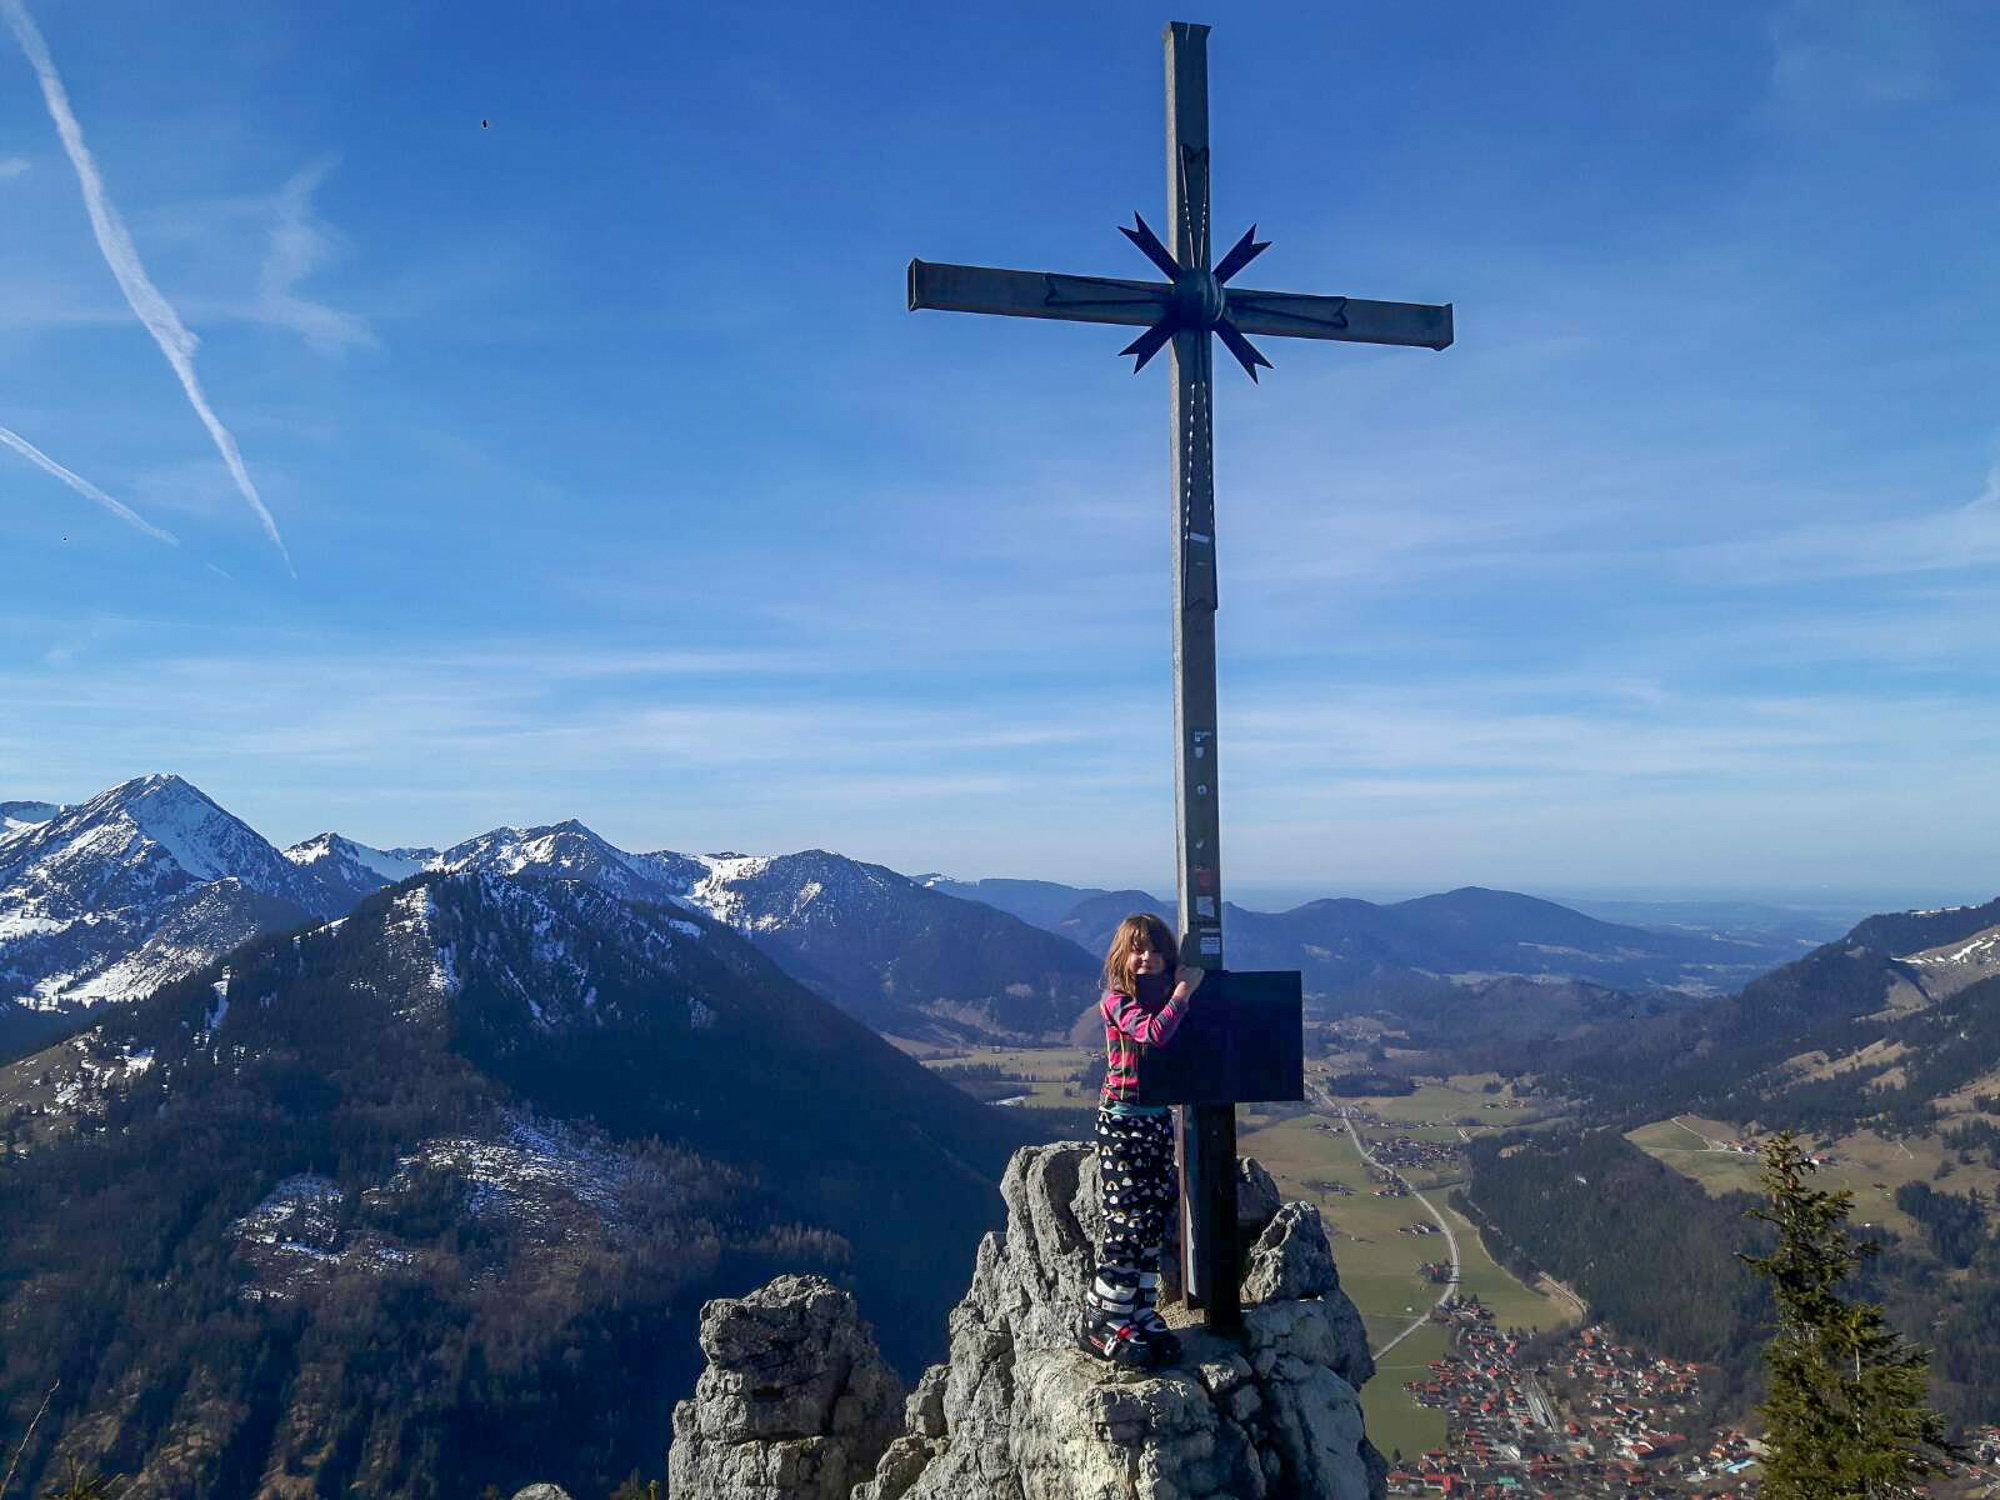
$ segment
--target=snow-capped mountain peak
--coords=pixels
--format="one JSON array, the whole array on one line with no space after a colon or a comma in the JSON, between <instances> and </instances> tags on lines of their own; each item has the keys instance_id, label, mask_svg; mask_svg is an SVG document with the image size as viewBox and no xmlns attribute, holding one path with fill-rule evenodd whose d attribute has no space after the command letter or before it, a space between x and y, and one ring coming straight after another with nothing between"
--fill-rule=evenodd
<instances>
[{"instance_id":1,"label":"snow-capped mountain peak","mask_svg":"<svg viewBox=\"0 0 2000 1500\"><path fill-rule=\"evenodd\" d=\"M154 774L129 780L0 840L0 999L17 997L37 1006L126 998L187 971L253 933L331 913L315 885L257 833L178 775Z\"/></svg>"},{"instance_id":2,"label":"snow-capped mountain peak","mask_svg":"<svg viewBox=\"0 0 2000 1500\"><path fill-rule=\"evenodd\" d=\"M120 907L226 877L237 877L249 891L306 905L298 873L271 844L184 779L174 775L156 774L129 780L14 835L0 846L0 900L33 900L53 917Z\"/></svg>"},{"instance_id":3,"label":"snow-capped mountain peak","mask_svg":"<svg viewBox=\"0 0 2000 1500\"><path fill-rule=\"evenodd\" d=\"M435 857L435 851L420 849L383 850L359 843L331 831L282 850L284 857L318 886L322 897L314 909L326 915L345 910L375 890L403 881L423 871Z\"/></svg>"},{"instance_id":4,"label":"snow-capped mountain peak","mask_svg":"<svg viewBox=\"0 0 2000 1500\"><path fill-rule=\"evenodd\" d=\"M558 824L527 828L504 826L443 851L430 866L441 871L477 870L515 877L578 880L623 898L659 902L679 902L707 870L699 863L667 850L656 854L634 854L615 847L574 818Z\"/></svg>"}]
</instances>

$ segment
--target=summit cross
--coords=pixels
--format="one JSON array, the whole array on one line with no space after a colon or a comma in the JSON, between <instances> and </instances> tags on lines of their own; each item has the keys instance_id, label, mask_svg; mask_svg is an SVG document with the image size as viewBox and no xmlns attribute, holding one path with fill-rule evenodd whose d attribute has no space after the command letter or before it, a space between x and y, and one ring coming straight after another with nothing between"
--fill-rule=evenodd
<instances>
[{"instance_id":1,"label":"summit cross","mask_svg":"<svg viewBox=\"0 0 2000 1500\"><path fill-rule=\"evenodd\" d=\"M1271 364L1247 335L1293 337L1442 349L1453 343L1453 307L1233 288L1229 281L1268 246L1251 227L1217 263L1211 257L1206 25L1174 22L1165 31L1167 240L1164 244L1140 216L1122 232L1165 277L1165 283L911 261L908 271L908 307L1133 326L1145 330L1121 352L1136 356L1135 372L1170 345L1173 487L1175 726L1178 927L1184 959L1204 968L1223 968L1215 637L1217 603L1212 446L1212 333L1253 379ZM1179 1129L1183 1290L1215 1331L1233 1336L1241 1332L1235 1204L1235 1106L1202 1105L1185 1108Z\"/></svg>"}]
</instances>

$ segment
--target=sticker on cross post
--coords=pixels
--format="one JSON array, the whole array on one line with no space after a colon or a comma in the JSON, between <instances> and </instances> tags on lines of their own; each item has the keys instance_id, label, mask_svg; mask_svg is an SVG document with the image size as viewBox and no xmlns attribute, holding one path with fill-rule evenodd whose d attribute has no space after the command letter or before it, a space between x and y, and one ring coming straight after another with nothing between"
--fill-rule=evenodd
<instances>
[{"instance_id":1,"label":"sticker on cross post","mask_svg":"<svg viewBox=\"0 0 2000 1500\"><path fill-rule=\"evenodd\" d=\"M1219 935L1211 935L1203 934L1200 939L1200 950L1205 955L1219 955L1221 951L1221 940Z\"/></svg>"},{"instance_id":2,"label":"sticker on cross post","mask_svg":"<svg viewBox=\"0 0 2000 1500\"><path fill-rule=\"evenodd\" d=\"M1215 902L1213 896L1198 896L1195 901L1196 912L1198 916L1213 918L1215 914Z\"/></svg>"}]
</instances>

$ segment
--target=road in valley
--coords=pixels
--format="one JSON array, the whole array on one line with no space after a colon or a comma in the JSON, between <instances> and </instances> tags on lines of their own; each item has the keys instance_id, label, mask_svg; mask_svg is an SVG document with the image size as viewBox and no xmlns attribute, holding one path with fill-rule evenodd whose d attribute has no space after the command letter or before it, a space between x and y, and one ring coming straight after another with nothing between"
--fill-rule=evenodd
<instances>
[{"instance_id":1,"label":"road in valley","mask_svg":"<svg viewBox=\"0 0 2000 1500\"><path fill-rule=\"evenodd\" d=\"M1449 1250L1450 1277L1433 1307L1441 1307L1457 1291L1461 1270L1461 1259L1458 1243L1451 1227L1437 1207L1422 1193L1415 1189L1401 1173L1380 1163L1370 1154L1358 1133L1350 1116L1343 1108L1341 1117L1357 1151L1364 1162L1395 1177L1432 1217L1446 1238ZM1428 1319L1429 1309L1380 1348L1371 1351L1378 1360L1423 1326Z\"/></svg>"}]
</instances>

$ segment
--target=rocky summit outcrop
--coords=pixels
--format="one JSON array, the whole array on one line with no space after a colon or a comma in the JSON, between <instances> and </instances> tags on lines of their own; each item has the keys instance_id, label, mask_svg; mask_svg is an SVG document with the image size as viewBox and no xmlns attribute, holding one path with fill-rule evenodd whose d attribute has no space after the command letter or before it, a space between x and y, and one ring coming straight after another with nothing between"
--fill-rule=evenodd
<instances>
[{"instance_id":1,"label":"rocky summit outcrop","mask_svg":"<svg viewBox=\"0 0 2000 1500\"><path fill-rule=\"evenodd\" d=\"M784 1275L744 1298L714 1299L702 1311L698 1343L709 1362L691 1398L674 1411L669 1468L670 1491L674 1496L718 1500L846 1500L857 1482L867 1477L898 1427L903 1388L859 1318L853 1297L819 1276Z\"/></svg>"},{"instance_id":2,"label":"rocky summit outcrop","mask_svg":"<svg viewBox=\"0 0 2000 1500\"><path fill-rule=\"evenodd\" d=\"M1076 1347L1076 1324L1099 1226L1095 1153L1085 1144L1063 1143L1018 1151L1002 1180L1008 1226L979 1247L970 1291L951 1315L949 1359L928 1369L907 1402L902 1424L850 1500L1222 1500L1382 1500L1386 1465L1365 1436L1357 1388L1374 1373L1361 1319L1341 1287L1317 1208L1280 1202L1267 1174L1252 1161L1239 1174L1239 1212L1254 1242L1246 1258L1245 1336L1240 1346L1195 1328L1182 1329L1186 1355L1176 1367L1147 1374L1118 1373ZM794 1299L826 1297L825 1284L788 1276L739 1303L712 1303L703 1315L702 1342L712 1361L695 1401L679 1408L671 1466L674 1500L713 1500L769 1493L807 1431L831 1439L824 1394L811 1401L812 1423L790 1418L772 1442L736 1413L748 1389L771 1410L793 1410L792 1380L818 1393L830 1389L799 1341L760 1368L788 1373L748 1379L742 1355L714 1336L753 1303L756 1329L784 1320ZM816 1480L793 1468L793 1494L833 1495L831 1464ZM868 1448L857 1426L839 1461L845 1472Z\"/></svg>"}]
</instances>

